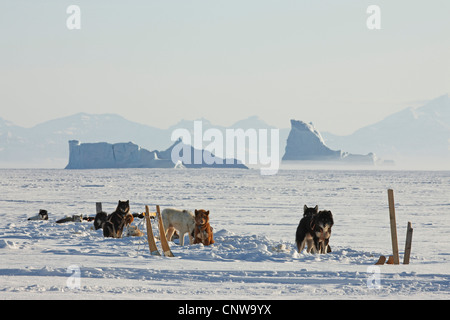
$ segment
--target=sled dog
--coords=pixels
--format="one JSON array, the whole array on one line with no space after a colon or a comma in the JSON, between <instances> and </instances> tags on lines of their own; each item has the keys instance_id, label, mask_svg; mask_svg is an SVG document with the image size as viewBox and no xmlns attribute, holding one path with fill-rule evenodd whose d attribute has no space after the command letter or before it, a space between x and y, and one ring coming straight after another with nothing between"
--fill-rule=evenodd
<instances>
[{"instance_id":1,"label":"sled dog","mask_svg":"<svg viewBox=\"0 0 450 320\"><path fill-rule=\"evenodd\" d=\"M47 210L40 209L38 215L37 215L33 217L28 218L28 220L48 220L48 214Z\"/></svg>"},{"instance_id":2,"label":"sled dog","mask_svg":"<svg viewBox=\"0 0 450 320\"><path fill-rule=\"evenodd\" d=\"M213 237L213 233L212 228L209 223L209 212L202 209L200 210L195 210L195 219L194 240L194 244L201 243L206 246L214 243Z\"/></svg>"},{"instance_id":3,"label":"sled dog","mask_svg":"<svg viewBox=\"0 0 450 320\"><path fill-rule=\"evenodd\" d=\"M102 211L97 213L94 219L94 229L97 230L103 228L103 226L106 221L107 217L107 213Z\"/></svg>"},{"instance_id":4,"label":"sled dog","mask_svg":"<svg viewBox=\"0 0 450 320\"><path fill-rule=\"evenodd\" d=\"M189 236L190 245L194 242L191 233L193 232L195 224L195 218L193 213L187 210L183 210L172 208L167 208L162 211L161 217L162 216L165 232L166 237L168 241L171 241L173 235L176 229L179 233L179 242L181 246L184 246L184 237L187 232Z\"/></svg>"},{"instance_id":5,"label":"sled dog","mask_svg":"<svg viewBox=\"0 0 450 320\"><path fill-rule=\"evenodd\" d=\"M130 214L129 200L125 201L120 201L119 199L118 205L115 211L108 215L104 212L100 212L95 216L94 223L94 227L96 230L103 227L103 233L104 237L121 238L125 226L130 224L134 220L132 214Z\"/></svg>"},{"instance_id":6,"label":"sled dog","mask_svg":"<svg viewBox=\"0 0 450 320\"><path fill-rule=\"evenodd\" d=\"M64 218L57 220L56 223L61 224L59 223L72 222L82 222L83 220L83 216L81 215L75 215L71 216L68 216Z\"/></svg>"},{"instance_id":7,"label":"sled dog","mask_svg":"<svg viewBox=\"0 0 450 320\"><path fill-rule=\"evenodd\" d=\"M331 228L334 223L331 211L324 210L322 211L318 211L318 205L311 209L305 205L304 208L304 213L302 218L299 223L296 233L296 242L299 254L307 244L307 253L326 253L331 252L331 248L329 246L329 240L331 233Z\"/></svg>"}]
</instances>

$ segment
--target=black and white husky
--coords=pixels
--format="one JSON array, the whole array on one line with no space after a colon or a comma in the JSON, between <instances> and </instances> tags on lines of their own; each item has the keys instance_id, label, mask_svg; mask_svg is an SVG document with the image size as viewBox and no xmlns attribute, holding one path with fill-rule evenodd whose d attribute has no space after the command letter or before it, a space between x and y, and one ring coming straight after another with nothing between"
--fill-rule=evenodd
<instances>
[{"instance_id":1,"label":"black and white husky","mask_svg":"<svg viewBox=\"0 0 450 320\"><path fill-rule=\"evenodd\" d=\"M28 220L48 220L48 214L47 210L40 209L39 213L36 216L28 218Z\"/></svg>"},{"instance_id":2,"label":"black and white husky","mask_svg":"<svg viewBox=\"0 0 450 320\"><path fill-rule=\"evenodd\" d=\"M326 210L318 211L318 205L313 208L308 208L305 204L304 209L304 213L302 218L299 223L296 233L296 242L299 253L302 252L307 244L307 253L326 253L331 252L331 248L329 246L329 239L331 235L331 228L334 223L333 217L331 211Z\"/></svg>"}]
</instances>

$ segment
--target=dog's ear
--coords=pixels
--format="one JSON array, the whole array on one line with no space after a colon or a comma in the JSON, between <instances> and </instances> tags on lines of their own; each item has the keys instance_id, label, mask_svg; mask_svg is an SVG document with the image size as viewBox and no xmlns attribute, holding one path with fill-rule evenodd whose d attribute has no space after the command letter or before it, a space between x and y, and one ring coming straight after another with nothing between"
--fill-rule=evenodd
<instances>
[{"instance_id":1,"label":"dog's ear","mask_svg":"<svg viewBox=\"0 0 450 320\"><path fill-rule=\"evenodd\" d=\"M196 208L195 211L195 216L197 216L199 212Z\"/></svg>"},{"instance_id":2,"label":"dog's ear","mask_svg":"<svg viewBox=\"0 0 450 320\"><path fill-rule=\"evenodd\" d=\"M304 214L308 208L306 204L304 206Z\"/></svg>"},{"instance_id":3,"label":"dog's ear","mask_svg":"<svg viewBox=\"0 0 450 320\"><path fill-rule=\"evenodd\" d=\"M208 216L209 216L209 212L210 214L209 210L204 213Z\"/></svg>"},{"instance_id":4,"label":"dog's ear","mask_svg":"<svg viewBox=\"0 0 450 320\"><path fill-rule=\"evenodd\" d=\"M316 212L317 214L318 210L318 206L317 204L314 208L314 209Z\"/></svg>"}]
</instances>

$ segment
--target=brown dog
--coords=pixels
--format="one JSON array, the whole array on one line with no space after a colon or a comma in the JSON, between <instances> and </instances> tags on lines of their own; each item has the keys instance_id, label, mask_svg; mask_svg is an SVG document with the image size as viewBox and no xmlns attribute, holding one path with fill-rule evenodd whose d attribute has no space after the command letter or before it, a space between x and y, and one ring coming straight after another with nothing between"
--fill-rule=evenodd
<instances>
[{"instance_id":1,"label":"brown dog","mask_svg":"<svg viewBox=\"0 0 450 320\"><path fill-rule=\"evenodd\" d=\"M209 223L209 212L202 209L200 210L195 210L195 217L194 240L193 244L201 243L206 246L214 243L213 236L213 230Z\"/></svg>"}]
</instances>

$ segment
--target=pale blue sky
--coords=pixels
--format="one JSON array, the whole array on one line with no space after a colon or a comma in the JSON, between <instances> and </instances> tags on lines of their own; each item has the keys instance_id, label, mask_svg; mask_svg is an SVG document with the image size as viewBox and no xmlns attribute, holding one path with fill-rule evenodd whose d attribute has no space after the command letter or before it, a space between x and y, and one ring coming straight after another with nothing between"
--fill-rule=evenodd
<instances>
[{"instance_id":1,"label":"pale blue sky","mask_svg":"<svg viewBox=\"0 0 450 320\"><path fill-rule=\"evenodd\" d=\"M165 128L183 119L206 118L220 125L227 125L252 115L258 115L269 124L287 128L291 118L314 123L320 131L347 134L408 106L414 106L450 91L450 0L415 1L307 0L217 0L61 1L4 0L0 4L0 117L28 127L43 121L79 112L119 114L130 120ZM381 30L368 30L366 26L367 8L371 3L381 7ZM81 30L66 29L67 8L71 3L81 7Z\"/></svg>"}]
</instances>

